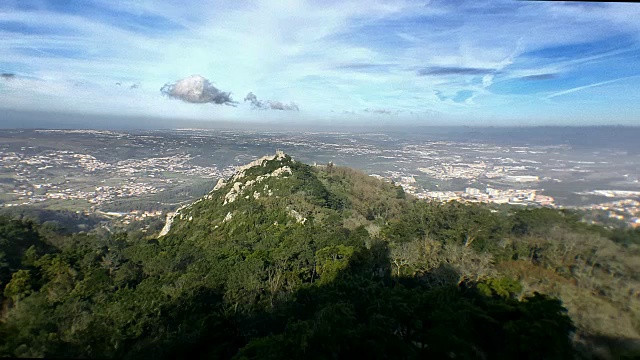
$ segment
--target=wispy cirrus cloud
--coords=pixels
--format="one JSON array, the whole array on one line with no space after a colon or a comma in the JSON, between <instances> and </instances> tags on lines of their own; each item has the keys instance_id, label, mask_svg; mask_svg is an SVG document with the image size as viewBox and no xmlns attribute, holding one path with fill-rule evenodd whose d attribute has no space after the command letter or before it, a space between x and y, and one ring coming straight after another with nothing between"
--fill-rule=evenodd
<instances>
[{"instance_id":1,"label":"wispy cirrus cloud","mask_svg":"<svg viewBox=\"0 0 640 360\"><path fill-rule=\"evenodd\" d=\"M497 71L493 69L480 68L466 67L448 67L438 66L436 67L431 67L425 68L418 70L417 74L420 76L430 76L453 75L484 75L491 74Z\"/></svg>"},{"instance_id":2,"label":"wispy cirrus cloud","mask_svg":"<svg viewBox=\"0 0 640 360\"><path fill-rule=\"evenodd\" d=\"M521 77L521 79L528 80L548 80L557 78L557 74L553 73L545 73L541 74L538 74L528 75Z\"/></svg>"},{"instance_id":3,"label":"wispy cirrus cloud","mask_svg":"<svg viewBox=\"0 0 640 360\"><path fill-rule=\"evenodd\" d=\"M550 94L545 98L550 99L560 96L566 95L580 91L588 89L618 82L638 78L640 78L640 74L635 76L632 76L621 78L605 81L593 83L568 89Z\"/></svg>"}]
</instances>

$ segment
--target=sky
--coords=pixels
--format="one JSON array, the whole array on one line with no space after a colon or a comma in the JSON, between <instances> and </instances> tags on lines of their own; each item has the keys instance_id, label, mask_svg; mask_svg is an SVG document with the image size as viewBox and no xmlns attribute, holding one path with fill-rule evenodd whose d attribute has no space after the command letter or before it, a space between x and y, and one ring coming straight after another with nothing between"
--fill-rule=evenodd
<instances>
[{"instance_id":1,"label":"sky","mask_svg":"<svg viewBox=\"0 0 640 360\"><path fill-rule=\"evenodd\" d=\"M53 112L211 121L316 123L324 121L348 124L493 125L640 125L640 4L624 3L532 2L510 0L402 1L356 0L211 1L203 0L1 0L0 5L0 110Z\"/></svg>"}]
</instances>

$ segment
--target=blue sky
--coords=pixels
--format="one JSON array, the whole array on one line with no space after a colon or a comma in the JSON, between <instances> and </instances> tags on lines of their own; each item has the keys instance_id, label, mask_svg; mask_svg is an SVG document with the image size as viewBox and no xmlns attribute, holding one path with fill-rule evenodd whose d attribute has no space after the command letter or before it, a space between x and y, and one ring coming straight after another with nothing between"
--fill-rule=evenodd
<instances>
[{"instance_id":1,"label":"blue sky","mask_svg":"<svg viewBox=\"0 0 640 360\"><path fill-rule=\"evenodd\" d=\"M373 121L389 124L400 123L485 125L610 124L640 125L640 5L617 3L610 4L508 1L377 1L260 1L48 0L1 0L0 5L0 108L10 109L236 121L274 121L367 123ZM208 80L211 97L182 97L193 82L178 83L194 74ZM258 102L242 101L249 92L256 95ZM231 97L223 101L211 100L220 94Z\"/></svg>"}]
</instances>

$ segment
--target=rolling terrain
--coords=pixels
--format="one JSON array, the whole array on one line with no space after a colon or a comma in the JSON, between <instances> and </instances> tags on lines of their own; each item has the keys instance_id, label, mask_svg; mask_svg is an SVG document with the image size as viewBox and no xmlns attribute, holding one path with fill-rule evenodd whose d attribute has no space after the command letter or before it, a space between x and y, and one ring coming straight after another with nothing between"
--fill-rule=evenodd
<instances>
[{"instance_id":1,"label":"rolling terrain","mask_svg":"<svg viewBox=\"0 0 640 360\"><path fill-rule=\"evenodd\" d=\"M401 187L334 164L309 166L280 152L249 163L201 198L171 214L161 232L140 237L125 233L103 235L60 231L26 221L3 218L0 223L0 278L3 303L0 326L0 354L19 357L202 358L443 358L606 359L638 356L640 333L639 269L640 233L636 230L614 230L585 224L572 212L545 208L527 208L494 205L426 202L406 194Z\"/></svg>"}]
</instances>

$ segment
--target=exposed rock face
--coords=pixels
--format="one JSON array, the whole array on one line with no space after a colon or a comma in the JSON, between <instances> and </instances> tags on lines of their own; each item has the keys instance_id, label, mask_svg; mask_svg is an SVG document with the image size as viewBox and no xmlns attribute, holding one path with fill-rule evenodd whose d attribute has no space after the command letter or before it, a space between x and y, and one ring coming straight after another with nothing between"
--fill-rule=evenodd
<instances>
[{"instance_id":1,"label":"exposed rock face","mask_svg":"<svg viewBox=\"0 0 640 360\"><path fill-rule=\"evenodd\" d=\"M281 160L285 158L286 154L285 153L281 151L277 151L275 155L270 155L264 156L245 165L237 167L236 169L237 173L242 174L244 173L244 171L255 166L264 166L267 161L277 160Z\"/></svg>"},{"instance_id":2,"label":"exposed rock face","mask_svg":"<svg viewBox=\"0 0 640 360\"><path fill-rule=\"evenodd\" d=\"M168 213L166 217L166 221L164 226L160 232L158 236L158 237L162 237L166 235L169 231L173 222L174 216L175 218L176 213Z\"/></svg>"},{"instance_id":3,"label":"exposed rock face","mask_svg":"<svg viewBox=\"0 0 640 360\"><path fill-rule=\"evenodd\" d=\"M240 182L234 182L233 186L229 192L225 195L224 200L224 205L234 202L237 197L240 193L241 188L244 184Z\"/></svg>"},{"instance_id":4,"label":"exposed rock face","mask_svg":"<svg viewBox=\"0 0 640 360\"><path fill-rule=\"evenodd\" d=\"M176 216L178 216L182 220L184 216L185 215L181 214L181 210L183 210L188 207L192 205L192 204L188 204L190 205L184 205L178 208L175 212L167 214L165 225L159 234L158 237L162 237L166 235L170 230L173 222ZM193 203L194 204L199 202L203 200L202 199L198 199L197 201ZM187 220L191 221L193 217L191 217Z\"/></svg>"},{"instance_id":5,"label":"exposed rock face","mask_svg":"<svg viewBox=\"0 0 640 360\"><path fill-rule=\"evenodd\" d=\"M218 190L226 185L226 183L224 179L222 178L220 178L215 186L212 191L214 191Z\"/></svg>"},{"instance_id":6,"label":"exposed rock face","mask_svg":"<svg viewBox=\"0 0 640 360\"><path fill-rule=\"evenodd\" d=\"M308 220L296 211L297 210L291 209L289 207L290 214L295 218L297 223L299 223L303 224Z\"/></svg>"},{"instance_id":7,"label":"exposed rock face","mask_svg":"<svg viewBox=\"0 0 640 360\"><path fill-rule=\"evenodd\" d=\"M279 160L283 160L287 154L281 151L277 151L275 155L264 156L245 165L236 167L236 175L232 176L231 181L238 180L245 176L245 171L253 167L258 166L266 166L267 161Z\"/></svg>"},{"instance_id":8,"label":"exposed rock face","mask_svg":"<svg viewBox=\"0 0 640 360\"><path fill-rule=\"evenodd\" d=\"M292 172L289 166L284 166L280 168L278 168L269 174L257 176L255 180L250 180L245 183L239 182L241 181L236 181L231 189L225 196L223 205L234 202L238 196L242 195L243 191L255 184L258 184L267 179L271 177L277 177L286 174L292 175ZM271 191L268 192L269 196L271 195ZM257 195L253 195L254 197Z\"/></svg>"}]
</instances>

